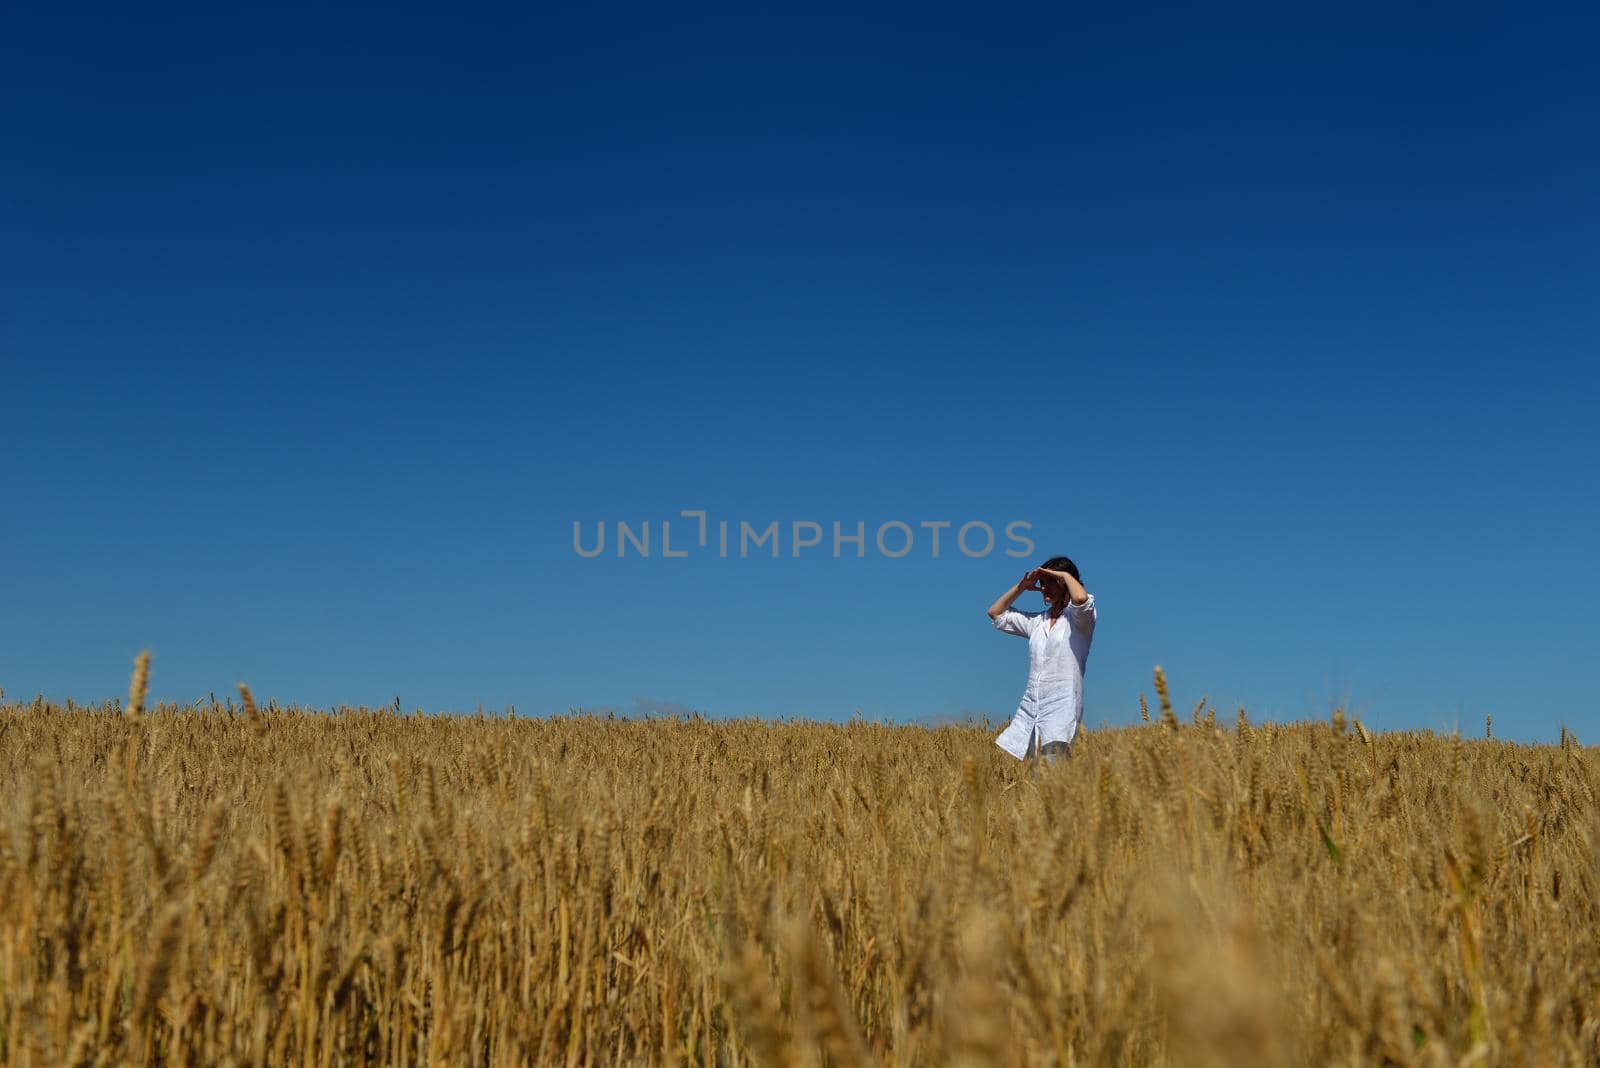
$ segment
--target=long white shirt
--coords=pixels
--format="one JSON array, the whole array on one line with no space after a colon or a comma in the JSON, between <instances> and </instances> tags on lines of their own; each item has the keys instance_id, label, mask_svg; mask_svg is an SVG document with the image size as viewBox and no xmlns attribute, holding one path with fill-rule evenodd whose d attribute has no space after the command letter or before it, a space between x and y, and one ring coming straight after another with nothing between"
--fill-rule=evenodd
<instances>
[{"instance_id":1,"label":"long white shirt","mask_svg":"<svg viewBox=\"0 0 1600 1068\"><path fill-rule=\"evenodd\" d=\"M1030 667L1027 684L1013 719L996 739L996 744L1018 759L1025 759L1033 742L1040 747L1053 741L1072 742L1083 719L1083 679L1097 615L1092 593L1083 605L1069 603L1059 619L1051 621L1046 611L1028 613L1009 608L993 620L994 628L1029 640Z\"/></svg>"}]
</instances>

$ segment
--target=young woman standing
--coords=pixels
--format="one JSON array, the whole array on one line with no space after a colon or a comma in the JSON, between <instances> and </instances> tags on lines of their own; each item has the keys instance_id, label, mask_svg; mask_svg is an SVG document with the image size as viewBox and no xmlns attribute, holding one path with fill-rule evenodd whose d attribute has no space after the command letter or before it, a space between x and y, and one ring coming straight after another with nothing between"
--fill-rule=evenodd
<instances>
[{"instance_id":1,"label":"young woman standing","mask_svg":"<svg viewBox=\"0 0 1600 1068\"><path fill-rule=\"evenodd\" d=\"M1030 667L1026 688L1012 721L996 739L996 744L1021 761L1037 751L1048 763L1069 752L1083 719L1083 679L1096 620L1095 598L1081 584L1078 569L1069 558L1060 555L1025 573L1021 580L991 605L987 613L996 629L1029 640ZM1029 590L1043 593L1047 608L1041 612L1024 612L1011 607L1016 598Z\"/></svg>"}]
</instances>

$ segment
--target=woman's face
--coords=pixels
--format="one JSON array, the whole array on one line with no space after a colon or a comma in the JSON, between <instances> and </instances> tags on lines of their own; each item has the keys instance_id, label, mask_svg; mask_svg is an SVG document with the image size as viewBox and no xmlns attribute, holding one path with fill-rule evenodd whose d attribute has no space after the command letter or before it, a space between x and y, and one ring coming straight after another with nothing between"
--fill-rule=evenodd
<instances>
[{"instance_id":1,"label":"woman's face","mask_svg":"<svg viewBox=\"0 0 1600 1068\"><path fill-rule=\"evenodd\" d=\"M1053 604L1060 599L1063 592L1063 585L1059 580L1049 576L1045 576L1040 579L1040 584L1045 600Z\"/></svg>"}]
</instances>

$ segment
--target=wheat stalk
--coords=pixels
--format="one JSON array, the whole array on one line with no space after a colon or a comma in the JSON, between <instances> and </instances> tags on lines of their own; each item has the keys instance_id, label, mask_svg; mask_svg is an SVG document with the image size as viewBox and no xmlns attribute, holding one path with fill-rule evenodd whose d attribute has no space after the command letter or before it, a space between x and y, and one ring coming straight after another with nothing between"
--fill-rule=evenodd
<instances>
[{"instance_id":1,"label":"wheat stalk","mask_svg":"<svg viewBox=\"0 0 1600 1068\"><path fill-rule=\"evenodd\" d=\"M143 650L137 655L133 672L131 677L126 715L130 720L137 721L142 717L145 709L151 665L151 655L149 650Z\"/></svg>"},{"instance_id":2,"label":"wheat stalk","mask_svg":"<svg viewBox=\"0 0 1600 1068\"><path fill-rule=\"evenodd\" d=\"M258 736L263 735L266 730L266 722L259 709L247 684L241 681L237 685L246 714L247 721L252 731Z\"/></svg>"}]
</instances>

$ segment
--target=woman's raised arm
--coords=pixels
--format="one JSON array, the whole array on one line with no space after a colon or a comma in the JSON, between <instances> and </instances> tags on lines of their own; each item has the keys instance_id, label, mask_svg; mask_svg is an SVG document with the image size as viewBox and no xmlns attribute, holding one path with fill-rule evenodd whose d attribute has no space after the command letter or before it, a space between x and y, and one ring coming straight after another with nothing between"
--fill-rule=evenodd
<instances>
[{"instance_id":1,"label":"woman's raised arm","mask_svg":"<svg viewBox=\"0 0 1600 1068\"><path fill-rule=\"evenodd\" d=\"M1014 586L1004 593L986 611L992 621L1008 609L1017 597L1026 592L1039 589L1036 570L1029 570Z\"/></svg>"},{"instance_id":2,"label":"woman's raised arm","mask_svg":"<svg viewBox=\"0 0 1600 1068\"><path fill-rule=\"evenodd\" d=\"M1081 605L1087 602L1089 595L1078 579L1068 572L1039 569L1045 574L1052 576L1066 585L1072 605Z\"/></svg>"}]
</instances>

